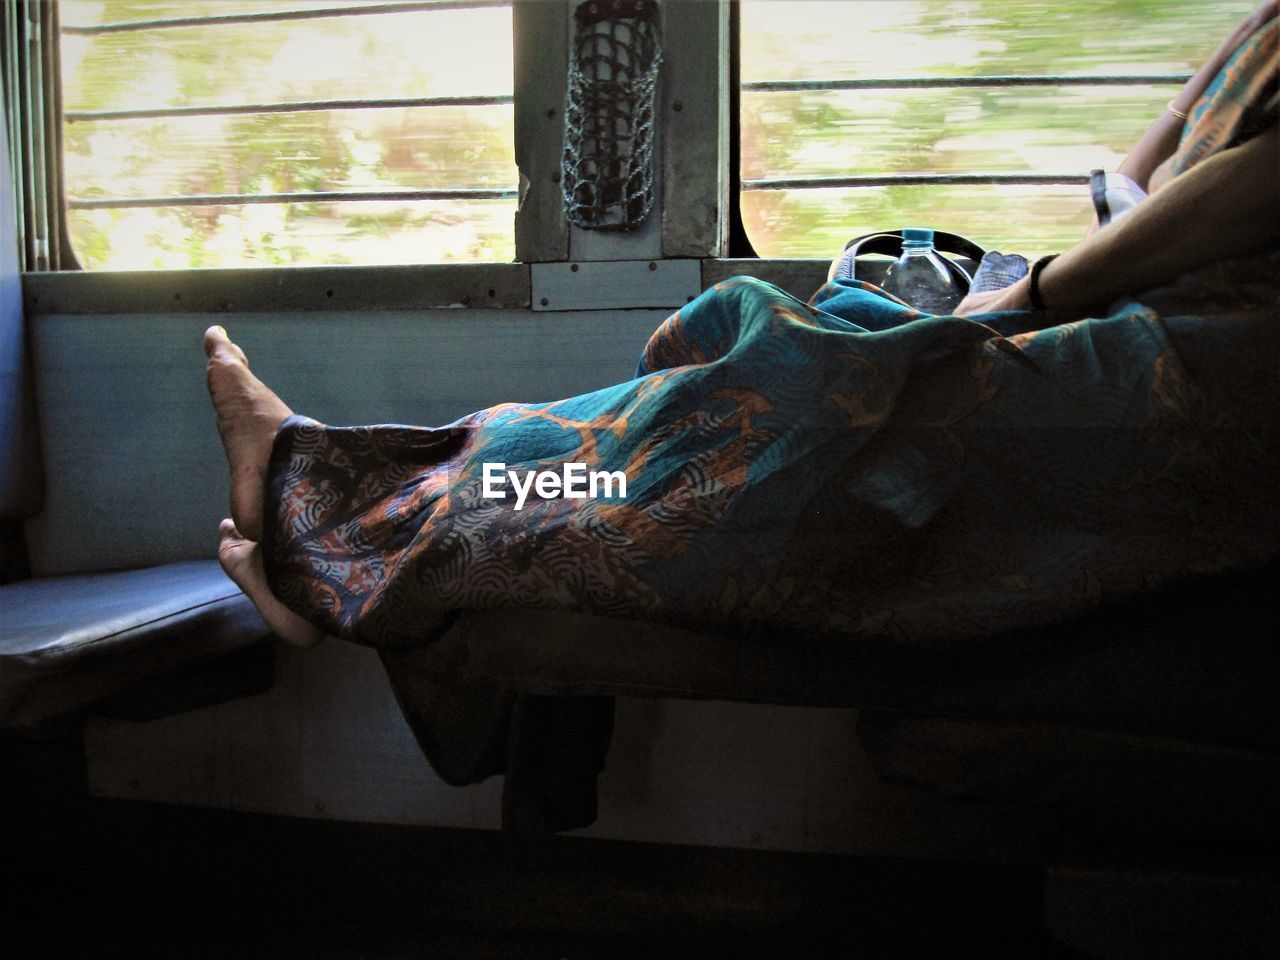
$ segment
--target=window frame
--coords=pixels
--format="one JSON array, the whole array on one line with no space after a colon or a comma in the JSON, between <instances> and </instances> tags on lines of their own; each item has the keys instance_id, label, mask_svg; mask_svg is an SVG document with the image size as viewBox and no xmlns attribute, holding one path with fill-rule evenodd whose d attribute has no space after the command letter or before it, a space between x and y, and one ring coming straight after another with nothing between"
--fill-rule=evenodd
<instances>
[{"instance_id":1,"label":"window frame","mask_svg":"<svg viewBox=\"0 0 1280 960\"><path fill-rule=\"evenodd\" d=\"M459 106L513 104L514 96L438 97L405 99L379 98L290 103L238 104L109 111L63 111L61 99L59 0L0 0L5 10L6 48L40 49L48 66L44 71L35 70L33 64L14 57L14 68L5 70L6 101L11 116L23 115L23 98L39 90L53 109L39 110L50 133L43 138L51 147L43 163L33 162L42 142L32 124L23 122L14 144L28 181L34 176L44 176L48 189L35 182L15 184L16 192L32 218L57 221L59 244L56 257L27 255L23 269L30 271L85 270L70 245L66 214L72 209L191 206L210 205L217 201L234 204L287 202L293 200L345 201L404 197L408 199L517 199L514 188L446 188L408 191L350 190L317 193L125 198L114 197L73 200L67 196L62 175L62 128L67 122L196 115L288 113L336 109L370 109L388 106ZM65 29L68 34L96 34L155 28L196 29L211 22L221 25L260 22L291 22L333 17L424 12L455 6L462 9L498 7L523 8L526 4L504 0L387 0L365 9L337 0L322 8L267 10L235 14L171 17ZM8 20L21 22L39 13L46 22L42 29L10 32ZM242 269L313 269L311 267L218 268L230 271ZM429 264L390 264L369 266L423 266ZM106 274L123 271L85 271ZM179 273L183 270L145 272Z\"/></svg>"},{"instance_id":2,"label":"window frame","mask_svg":"<svg viewBox=\"0 0 1280 960\"><path fill-rule=\"evenodd\" d=\"M263 309L410 309L450 306L530 307L529 269L535 264L595 260L698 259L704 287L747 272L803 294L824 282L828 260L759 258L744 228L741 212L740 127L740 62L741 0L661 0L665 58L659 89L661 195L653 216L660 219L660 246L631 237L595 245L564 221L559 180L572 12L578 0L513 0L514 137L520 199L514 225L516 261L507 263L382 265L378 266L217 268L120 272L81 270L67 239L65 208L61 202L34 204L41 183L49 185L43 196L61 198L61 105L56 43L42 43L41 37L57 36L58 4L31 0L5 0L5 78L17 177L20 241L29 258L23 283L33 312L209 312ZM1112 79L1106 82L1177 81L1185 76L1149 74ZM39 57L23 57L33 34ZM1071 182L1086 182L1087 175L1075 174Z\"/></svg>"},{"instance_id":3,"label":"window frame","mask_svg":"<svg viewBox=\"0 0 1280 960\"><path fill-rule=\"evenodd\" d=\"M59 35L59 5L38 0L3 0L2 18L4 41L2 71L4 98L18 234L18 248L23 270L80 269L69 241L63 196L61 152L62 141L61 118L62 110L59 45L45 40Z\"/></svg>"},{"instance_id":4,"label":"window frame","mask_svg":"<svg viewBox=\"0 0 1280 960\"><path fill-rule=\"evenodd\" d=\"M640 244L640 238L614 234L609 244L593 246L591 237L573 237L563 215L559 178L563 140L562 120L573 9L580 0L513 0L514 64L514 136L521 197L515 220L516 261L503 263L210 268L136 271L83 270L67 248L57 266L24 267L23 285L27 314L211 313L259 311L414 310L449 307L531 308L530 271L539 265L607 259L643 263L656 259L697 260L703 287L746 272L807 295L825 279L826 260L762 260L732 244L737 204L733 149L736 0L661 0L665 58L659 89L661 195L655 210L660 249ZM45 113L46 126L60 130L59 72L46 69L41 80L52 89L56 109ZM2 0L5 11L53 7L38 0ZM533 169L547 174L535 180L523 175ZM56 205L65 242L63 207Z\"/></svg>"}]
</instances>

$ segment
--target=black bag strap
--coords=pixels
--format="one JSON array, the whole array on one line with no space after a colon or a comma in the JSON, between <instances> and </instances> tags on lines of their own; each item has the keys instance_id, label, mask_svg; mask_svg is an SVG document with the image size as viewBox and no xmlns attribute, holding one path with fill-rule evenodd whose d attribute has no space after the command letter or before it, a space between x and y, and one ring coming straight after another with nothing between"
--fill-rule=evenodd
<instances>
[{"instance_id":1,"label":"black bag strap","mask_svg":"<svg viewBox=\"0 0 1280 960\"><path fill-rule=\"evenodd\" d=\"M901 257L903 246L902 230L866 234L852 239L845 246L845 251L836 274L837 278L855 279L856 258L864 254L881 254L894 257ZM940 252L966 257L975 262L980 262L986 252L981 246L965 237L943 231L934 231L934 248ZM942 259L966 291L972 284L972 277L964 268L949 257L944 256Z\"/></svg>"}]
</instances>

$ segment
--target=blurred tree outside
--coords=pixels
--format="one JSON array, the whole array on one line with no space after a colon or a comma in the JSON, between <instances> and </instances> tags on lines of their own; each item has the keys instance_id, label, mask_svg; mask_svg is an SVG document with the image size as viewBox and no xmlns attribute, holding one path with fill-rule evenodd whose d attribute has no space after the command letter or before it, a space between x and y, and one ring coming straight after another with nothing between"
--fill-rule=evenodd
<instances>
[{"instance_id":1,"label":"blurred tree outside","mask_svg":"<svg viewBox=\"0 0 1280 960\"><path fill-rule=\"evenodd\" d=\"M378 98L511 95L511 11L501 8L397 13L134 30L62 37L64 111L71 112ZM79 120L64 125L64 158L68 196L81 200L231 194L275 194L307 191L484 188L513 189L516 183L511 106L502 104L462 107L405 107ZM119 269L512 260L514 200L319 201L311 202L73 209L68 212L73 243L84 267ZM61 0L63 26L335 6L327 0Z\"/></svg>"}]
</instances>

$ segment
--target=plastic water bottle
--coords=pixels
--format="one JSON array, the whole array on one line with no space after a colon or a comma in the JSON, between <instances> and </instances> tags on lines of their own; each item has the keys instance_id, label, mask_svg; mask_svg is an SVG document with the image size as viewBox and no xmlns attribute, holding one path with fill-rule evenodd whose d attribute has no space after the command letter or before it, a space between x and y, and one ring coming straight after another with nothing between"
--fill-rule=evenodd
<instances>
[{"instance_id":1,"label":"plastic water bottle","mask_svg":"<svg viewBox=\"0 0 1280 960\"><path fill-rule=\"evenodd\" d=\"M955 277L933 245L934 231L928 228L903 228L903 252L900 258L888 267L881 287L916 309L933 314L948 314L963 298L964 294Z\"/></svg>"}]
</instances>

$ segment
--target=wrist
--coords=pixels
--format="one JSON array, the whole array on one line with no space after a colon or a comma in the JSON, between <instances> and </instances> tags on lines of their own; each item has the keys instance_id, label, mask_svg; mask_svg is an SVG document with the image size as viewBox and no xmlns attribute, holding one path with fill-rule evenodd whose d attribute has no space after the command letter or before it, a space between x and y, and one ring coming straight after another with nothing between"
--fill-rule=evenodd
<instances>
[{"instance_id":1,"label":"wrist","mask_svg":"<svg viewBox=\"0 0 1280 960\"><path fill-rule=\"evenodd\" d=\"M1078 248L1073 248L1063 255L1047 258L1039 273L1037 288L1039 300L1043 305L1039 310L1051 323L1063 323L1089 315L1089 311L1104 307L1111 298L1107 298L1100 303L1092 296L1090 285L1083 285L1078 281L1083 270L1088 275L1092 275L1086 264L1076 255Z\"/></svg>"},{"instance_id":2,"label":"wrist","mask_svg":"<svg viewBox=\"0 0 1280 960\"><path fill-rule=\"evenodd\" d=\"M1025 275L1003 290L1004 297L999 309L1029 311L1033 309L1028 293L1029 287L1029 276Z\"/></svg>"},{"instance_id":3,"label":"wrist","mask_svg":"<svg viewBox=\"0 0 1280 960\"><path fill-rule=\"evenodd\" d=\"M1031 309L1040 312L1048 312L1052 307L1051 303L1046 303L1042 288L1042 278L1044 270L1058 258L1058 253L1040 258L1031 265L1027 277L1026 297Z\"/></svg>"},{"instance_id":4,"label":"wrist","mask_svg":"<svg viewBox=\"0 0 1280 960\"><path fill-rule=\"evenodd\" d=\"M1062 257L1055 255L1049 258L1044 258L1037 277L1036 290L1038 305L1032 305L1030 275L1025 279L1028 285L1027 295L1028 309L1033 309L1046 318L1046 324L1064 322L1082 315L1083 304L1078 302L1079 287L1064 277Z\"/></svg>"}]
</instances>

